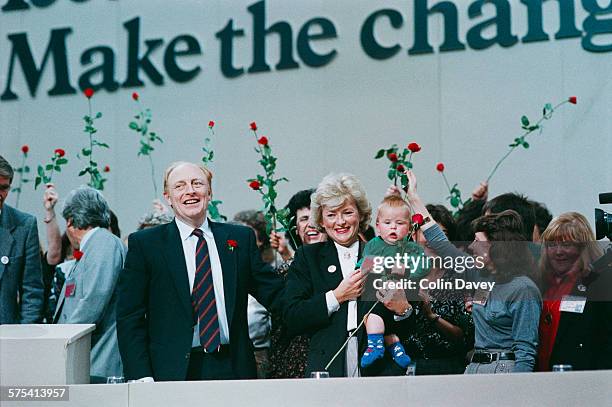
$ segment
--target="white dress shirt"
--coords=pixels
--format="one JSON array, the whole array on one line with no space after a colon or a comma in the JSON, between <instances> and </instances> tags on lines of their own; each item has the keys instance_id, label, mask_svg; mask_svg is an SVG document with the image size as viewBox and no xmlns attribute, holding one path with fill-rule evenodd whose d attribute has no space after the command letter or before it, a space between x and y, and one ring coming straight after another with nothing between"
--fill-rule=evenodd
<instances>
[{"instance_id":1,"label":"white dress shirt","mask_svg":"<svg viewBox=\"0 0 612 407\"><path fill-rule=\"evenodd\" d=\"M220 338L221 344L229 344L229 330L226 311L224 294L223 277L220 260L214 237L207 219L204 222L199 228L203 231L203 236L207 243L212 271L212 274L218 319L220 330ZM186 224L179 219L175 218L181 239L188 275L190 291L190 296L193 289L196 267L195 261L195 256L198 237L192 234L194 228ZM192 347L200 347L199 328L199 324L194 327Z\"/></svg>"},{"instance_id":2,"label":"white dress shirt","mask_svg":"<svg viewBox=\"0 0 612 407\"><path fill-rule=\"evenodd\" d=\"M359 241L356 241L349 247L342 246L334 242L337 251L343 277L345 279L347 278L355 272L355 266L358 260L359 246ZM347 325L347 331L354 330L357 326L357 300L349 300L348 304ZM329 315L338 310L340 306L332 290L326 293L326 301Z\"/></svg>"}]
</instances>

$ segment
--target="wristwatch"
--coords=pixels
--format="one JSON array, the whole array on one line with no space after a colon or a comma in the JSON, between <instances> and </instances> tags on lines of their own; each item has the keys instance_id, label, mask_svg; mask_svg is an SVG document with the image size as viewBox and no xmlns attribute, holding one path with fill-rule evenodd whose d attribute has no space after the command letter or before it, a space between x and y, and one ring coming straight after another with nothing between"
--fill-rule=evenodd
<instances>
[{"instance_id":1,"label":"wristwatch","mask_svg":"<svg viewBox=\"0 0 612 407\"><path fill-rule=\"evenodd\" d=\"M397 314L398 317L407 317L412 313L413 309L410 305L400 314Z\"/></svg>"}]
</instances>

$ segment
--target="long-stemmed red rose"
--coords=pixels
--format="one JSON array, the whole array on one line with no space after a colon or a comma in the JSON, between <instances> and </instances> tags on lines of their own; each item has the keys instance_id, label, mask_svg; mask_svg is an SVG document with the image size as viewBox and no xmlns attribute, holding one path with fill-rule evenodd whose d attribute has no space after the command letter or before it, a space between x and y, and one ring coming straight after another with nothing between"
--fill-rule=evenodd
<instances>
[{"instance_id":1,"label":"long-stemmed red rose","mask_svg":"<svg viewBox=\"0 0 612 407\"><path fill-rule=\"evenodd\" d=\"M449 192L449 196L447 197L452 207L458 210L462 208L466 204L471 200L469 198L466 202L462 201L461 192L458 187L458 184L456 183L451 187L450 183L449 183L445 173L445 165L441 162L436 165L436 169L441 175Z\"/></svg>"},{"instance_id":2,"label":"long-stemmed red rose","mask_svg":"<svg viewBox=\"0 0 612 407\"><path fill-rule=\"evenodd\" d=\"M541 118L534 124L531 124L527 116L523 115L521 118L521 127L525 132L520 136L515 138L513 142L509 145L510 149L496 164L485 181L488 183L504 160L518 147L522 145L525 149L529 148L529 144L525 138L538 129L538 135L542 134L544 127L542 123L545 120L550 120L556 109L567 103L573 104L577 103L577 96L570 96L570 97L562 101L554 106L550 103L545 104Z\"/></svg>"},{"instance_id":3,"label":"long-stemmed red rose","mask_svg":"<svg viewBox=\"0 0 612 407\"><path fill-rule=\"evenodd\" d=\"M94 159L94 149L97 147L109 149L109 145L98 140L94 135L98 131L94 126L96 120L102 117L102 112L97 112L94 117L92 113L92 104L91 100L95 93L92 88L87 88L83 91L88 103L88 114L83 117L85 123L84 132L89 136L89 147L82 148L80 154L76 154L81 160L82 156L88 160L87 166L79 172L78 176L84 176L85 174L89 174L90 178L88 185L99 190L104 190L104 184L107 180L102 174L98 168L98 164Z\"/></svg>"},{"instance_id":4,"label":"long-stemmed red rose","mask_svg":"<svg viewBox=\"0 0 612 407\"><path fill-rule=\"evenodd\" d=\"M249 126L257 145L254 150L260 155L259 163L264 170L264 176L258 174L255 178L247 180L251 189L259 193L264 204L264 213L267 224L267 232L284 232L289 230L290 226L289 212L288 208L277 209L275 203L277 195L276 187L279 182L288 182L288 179L284 177L277 178L275 174L277 158L272 153L268 137L264 136L258 136L257 131L258 128L256 122L251 122ZM281 224L281 228L277 228L277 222Z\"/></svg>"},{"instance_id":5,"label":"long-stemmed red rose","mask_svg":"<svg viewBox=\"0 0 612 407\"><path fill-rule=\"evenodd\" d=\"M61 172L61 167L69 162L65 157L65 150L59 148L55 149L50 162L44 165L37 165L37 174L34 185L35 189L42 183L46 184L51 182L54 172Z\"/></svg>"},{"instance_id":6,"label":"long-stemmed red rose","mask_svg":"<svg viewBox=\"0 0 612 407\"><path fill-rule=\"evenodd\" d=\"M30 173L30 167L26 165L26 161L28 156L29 149L29 145L24 145L20 148L22 156L21 166L14 169L18 176L18 183L16 187L12 188L11 192L16 193L16 199L15 208L19 209L20 197L22 192L23 184L27 183L31 181L30 179L26 177L26 174Z\"/></svg>"},{"instance_id":7,"label":"long-stemmed red rose","mask_svg":"<svg viewBox=\"0 0 612 407\"><path fill-rule=\"evenodd\" d=\"M411 142L404 148L400 150L397 144L393 144L389 149L379 149L374 158L379 159L386 156L389 161L389 168L387 174L388 179L392 181L396 186L399 179L402 186L405 187L408 181L407 176L403 173L408 169L413 169L412 159L413 155L421 150L421 146L415 142Z\"/></svg>"},{"instance_id":8,"label":"long-stemmed red rose","mask_svg":"<svg viewBox=\"0 0 612 407\"><path fill-rule=\"evenodd\" d=\"M139 112L134 117L135 121L131 121L129 124L129 128L139 134L140 138L140 147L137 156L147 156L149 162L151 179L154 193L154 199L158 198L157 178L155 174L155 168L151 153L155 150L153 143L157 141L163 144L163 140L158 136L156 132L150 131L149 127L152 120L152 114L149 108L143 108L140 101L140 96L136 91L132 95L132 99L137 103Z\"/></svg>"},{"instance_id":9,"label":"long-stemmed red rose","mask_svg":"<svg viewBox=\"0 0 612 407\"><path fill-rule=\"evenodd\" d=\"M208 131L211 137L207 136L204 139L204 146L201 148L204 154L202 157L202 161L207 167L213 161L214 157L214 152L212 148L211 142L211 138L216 135L214 129L216 124L214 120L209 120L208 125ZM211 200L208 205L207 211L210 218L215 221L226 221L227 217L221 214L219 207L223 202L220 200Z\"/></svg>"}]
</instances>

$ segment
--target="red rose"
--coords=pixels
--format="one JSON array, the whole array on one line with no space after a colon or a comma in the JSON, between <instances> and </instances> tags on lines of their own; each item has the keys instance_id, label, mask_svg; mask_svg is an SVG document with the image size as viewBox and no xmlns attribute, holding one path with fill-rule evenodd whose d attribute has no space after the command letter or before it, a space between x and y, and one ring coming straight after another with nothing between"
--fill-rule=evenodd
<instances>
[{"instance_id":1,"label":"red rose","mask_svg":"<svg viewBox=\"0 0 612 407\"><path fill-rule=\"evenodd\" d=\"M133 92L132 94L132 98L134 101L138 101L139 99L139 94L137 92Z\"/></svg>"},{"instance_id":2,"label":"red rose","mask_svg":"<svg viewBox=\"0 0 612 407\"><path fill-rule=\"evenodd\" d=\"M422 214L417 213L412 216L412 223L417 223L415 224L422 225L423 223L424 219Z\"/></svg>"},{"instance_id":3,"label":"red rose","mask_svg":"<svg viewBox=\"0 0 612 407\"><path fill-rule=\"evenodd\" d=\"M89 100L94 94L94 90L91 88L87 88L84 90L84 94Z\"/></svg>"},{"instance_id":4,"label":"red rose","mask_svg":"<svg viewBox=\"0 0 612 407\"><path fill-rule=\"evenodd\" d=\"M403 173L405 171L405 167L401 164L399 164L396 169L398 172Z\"/></svg>"},{"instance_id":5,"label":"red rose","mask_svg":"<svg viewBox=\"0 0 612 407\"><path fill-rule=\"evenodd\" d=\"M103 170L105 173L111 172L110 171L110 167L107 165L106 165Z\"/></svg>"},{"instance_id":6,"label":"red rose","mask_svg":"<svg viewBox=\"0 0 612 407\"><path fill-rule=\"evenodd\" d=\"M421 151L421 146L418 144L414 142L408 144L407 149L414 153Z\"/></svg>"},{"instance_id":7,"label":"red rose","mask_svg":"<svg viewBox=\"0 0 612 407\"><path fill-rule=\"evenodd\" d=\"M73 257L74 257L76 261L78 261L83 257L84 253L81 251L77 249L74 249L73 252Z\"/></svg>"},{"instance_id":8,"label":"red rose","mask_svg":"<svg viewBox=\"0 0 612 407\"><path fill-rule=\"evenodd\" d=\"M257 126L256 122L251 122L250 124L250 128L252 131L256 131L257 130Z\"/></svg>"},{"instance_id":9,"label":"red rose","mask_svg":"<svg viewBox=\"0 0 612 407\"><path fill-rule=\"evenodd\" d=\"M257 140L258 144L265 146L268 145L268 141L267 137L263 136Z\"/></svg>"},{"instance_id":10,"label":"red rose","mask_svg":"<svg viewBox=\"0 0 612 407\"><path fill-rule=\"evenodd\" d=\"M444 164L442 163L438 163L436 167L436 170L440 172L443 172L445 168Z\"/></svg>"},{"instance_id":11,"label":"red rose","mask_svg":"<svg viewBox=\"0 0 612 407\"><path fill-rule=\"evenodd\" d=\"M21 147L21 151L25 154L27 154L29 151L29 147L28 145L24 145Z\"/></svg>"},{"instance_id":12,"label":"red rose","mask_svg":"<svg viewBox=\"0 0 612 407\"><path fill-rule=\"evenodd\" d=\"M238 242L235 240L230 239L226 241L228 242L227 243L229 247L233 248L237 248L238 246Z\"/></svg>"},{"instance_id":13,"label":"red rose","mask_svg":"<svg viewBox=\"0 0 612 407\"><path fill-rule=\"evenodd\" d=\"M59 148L54 151L54 152L57 156L61 158L62 157L65 155L65 151L63 149Z\"/></svg>"},{"instance_id":14,"label":"red rose","mask_svg":"<svg viewBox=\"0 0 612 407\"><path fill-rule=\"evenodd\" d=\"M210 122L209 120L208 127L212 129L214 127L215 123L215 122L211 120Z\"/></svg>"},{"instance_id":15,"label":"red rose","mask_svg":"<svg viewBox=\"0 0 612 407\"><path fill-rule=\"evenodd\" d=\"M397 154L395 153L389 153L388 155L388 159L392 162L397 162L398 160Z\"/></svg>"},{"instance_id":16,"label":"red rose","mask_svg":"<svg viewBox=\"0 0 612 407\"><path fill-rule=\"evenodd\" d=\"M568 101L573 104L577 104L577 98L576 96L572 96L570 97L569 97Z\"/></svg>"},{"instance_id":17,"label":"red rose","mask_svg":"<svg viewBox=\"0 0 612 407\"><path fill-rule=\"evenodd\" d=\"M261 186L261 185L258 180L254 180L249 183L249 187L254 190L259 190Z\"/></svg>"}]
</instances>

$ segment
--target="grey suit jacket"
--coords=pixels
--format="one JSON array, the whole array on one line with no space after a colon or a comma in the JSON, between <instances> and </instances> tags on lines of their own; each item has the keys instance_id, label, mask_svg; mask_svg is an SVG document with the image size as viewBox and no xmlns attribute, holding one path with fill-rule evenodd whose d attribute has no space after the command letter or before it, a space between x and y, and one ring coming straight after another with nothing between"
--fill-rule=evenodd
<instances>
[{"instance_id":1,"label":"grey suit jacket","mask_svg":"<svg viewBox=\"0 0 612 407\"><path fill-rule=\"evenodd\" d=\"M40 260L40 250L36 219L32 216L4 204L0 217L0 324L19 324L40 323L42 319L43 298L44 292Z\"/></svg>"},{"instance_id":2,"label":"grey suit jacket","mask_svg":"<svg viewBox=\"0 0 612 407\"><path fill-rule=\"evenodd\" d=\"M115 292L116 284L124 263L126 250L121 240L105 229L99 227L80 249L85 255L72 267L66 276L66 281L62 289L55 313L54 322L65 324L75 324L92 323L97 325L92 337L91 362L90 375L103 377L114 376L122 376L123 371L118 346L116 328L116 312L117 296ZM70 280L75 284L74 294L66 298L66 288Z\"/></svg>"}]
</instances>

